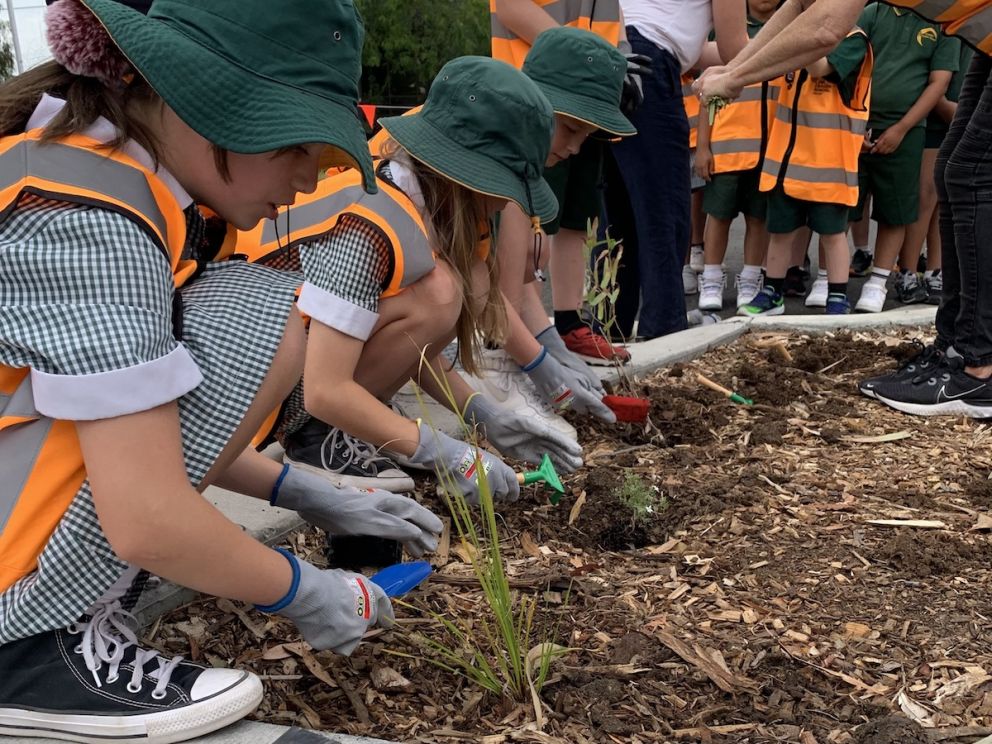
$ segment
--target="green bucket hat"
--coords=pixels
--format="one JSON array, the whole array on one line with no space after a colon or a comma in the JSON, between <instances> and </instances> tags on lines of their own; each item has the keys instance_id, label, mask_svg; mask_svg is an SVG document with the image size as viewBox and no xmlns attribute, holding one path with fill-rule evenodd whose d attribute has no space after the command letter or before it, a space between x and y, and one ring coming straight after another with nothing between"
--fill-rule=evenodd
<instances>
[{"instance_id":1,"label":"green bucket hat","mask_svg":"<svg viewBox=\"0 0 992 744\"><path fill-rule=\"evenodd\" d=\"M542 175L553 135L554 117L552 107L534 83L510 65L487 57L465 56L453 60L444 65L431 85L425 104L419 112L405 116L383 118L380 122L389 135L413 157L450 179L476 192L512 200L531 216L548 223L557 215L557 200Z\"/></svg>"},{"instance_id":2,"label":"green bucket hat","mask_svg":"<svg viewBox=\"0 0 992 744\"><path fill-rule=\"evenodd\" d=\"M572 27L556 27L545 31L537 37L523 64L522 71L535 82L551 103L556 112L587 123L615 136L630 136L636 134L636 129L620 111L620 102L627 66L626 58L616 48L592 32Z\"/></svg>"},{"instance_id":3,"label":"green bucket hat","mask_svg":"<svg viewBox=\"0 0 992 744\"><path fill-rule=\"evenodd\" d=\"M367 190L375 191L373 169L357 105L364 26L351 0L283 0L275 4L268 0L154 0L147 15L113 0L81 0L105 28L114 42L138 72L189 127L214 144L235 153L254 154L307 143L324 143L343 152L362 172Z\"/></svg>"}]
</instances>

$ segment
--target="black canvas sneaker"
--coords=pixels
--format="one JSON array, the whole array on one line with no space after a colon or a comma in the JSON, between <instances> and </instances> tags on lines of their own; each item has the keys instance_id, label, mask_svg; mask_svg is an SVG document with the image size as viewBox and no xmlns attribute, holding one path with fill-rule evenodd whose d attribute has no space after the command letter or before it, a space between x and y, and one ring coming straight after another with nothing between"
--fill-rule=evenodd
<instances>
[{"instance_id":1,"label":"black canvas sneaker","mask_svg":"<svg viewBox=\"0 0 992 744\"><path fill-rule=\"evenodd\" d=\"M414 482L393 460L378 452L373 446L319 420L311 418L303 428L287 438L284 461L294 466L323 476L339 487L352 487L364 489L381 489L396 493L405 493L414 490Z\"/></svg>"},{"instance_id":2,"label":"black canvas sneaker","mask_svg":"<svg viewBox=\"0 0 992 744\"><path fill-rule=\"evenodd\" d=\"M880 384L875 389L875 398L895 409L909 414L926 416L935 415L962 415L974 418L992 417L992 385L988 379L979 379L964 371L964 358L944 356L944 362L928 373L911 379Z\"/></svg>"},{"instance_id":3,"label":"black canvas sneaker","mask_svg":"<svg viewBox=\"0 0 992 744\"><path fill-rule=\"evenodd\" d=\"M253 674L234 670L202 667L177 657L168 660L156 651L139 647L134 630L135 618L116 602L97 606L92 616L63 629L0 645L0 736L41 737L80 742L142 742L146 744L168 744L196 738L236 722L251 713L262 700L262 682Z\"/></svg>"},{"instance_id":4,"label":"black canvas sneaker","mask_svg":"<svg viewBox=\"0 0 992 744\"><path fill-rule=\"evenodd\" d=\"M873 254L860 249L856 249L853 254L850 262L849 275L852 277L864 277L870 274L874 259Z\"/></svg>"},{"instance_id":5,"label":"black canvas sneaker","mask_svg":"<svg viewBox=\"0 0 992 744\"><path fill-rule=\"evenodd\" d=\"M881 384L910 380L915 377L927 374L937 366L945 355L933 344L923 346L917 341L921 346L920 352L908 359L895 371L863 380L858 385L860 392L869 397L876 397L875 392L876 387Z\"/></svg>"}]
</instances>

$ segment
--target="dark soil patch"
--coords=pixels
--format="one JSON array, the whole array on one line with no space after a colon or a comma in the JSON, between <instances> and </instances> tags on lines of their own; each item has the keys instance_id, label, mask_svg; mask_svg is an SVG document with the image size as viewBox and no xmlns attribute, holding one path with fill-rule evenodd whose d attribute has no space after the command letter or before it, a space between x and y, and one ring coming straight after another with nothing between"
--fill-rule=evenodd
<instances>
[{"instance_id":1,"label":"dark soil patch","mask_svg":"<svg viewBox=\"0 0 992 744\"><path fill-rule=\"evenodd\" d=\"M974 505L986 508L992 508L992 481L983 476L978 476L964 484L964 493Z\"/></svg>"},{"instance_id":2,"label":"dark soil patch","mask_svg":"<svg viewBox=\"0 0 992 744\"><path fill-rule=\"evenodd\" d=\"M767 416L762 416L754 421L751 427L751 443L756 445L765 444L781 444L784 436L788 429L788 425L786 421L777 418L777 420Z\"/></svg>"},{"instance_id":3,"label":"dark soil patch","mask_svg":"<svg viewBox=\"0 0 992 744\"><path fill-rule=\"evenodd\" d=\"M854 744L926 744L929 740L924 731L916 724L903 716L888 716L860 726L855 730Z\"/></svg>"},{"instance_id":4,"label":"dark soil patch","mask_svg":"<svg viewBox=\"0 0 992 744\"><path fill-rule=\"evenodd\" d=\"M851 332L841 332L832 336L828 335L813 338L793 353L795 367L810 372L819 372L828 368L829 373L834 374L872 368L881 363L895 358L905 358L920 350L911 344L904 344L897 347L891 347L871 341L853 338ZM904 346L914 349L913 353L908 353Z\"/></svg>"},{"instance_id":5,"label":"dark soil patch","mask_svg":"<svg viewBox=\"0 0 992 744\"><path fill-rule=\"evenodd\" d=\"M668 446L674 446L682 444L704 444L714 439L713 429L723 426L727 423L727 416L720 411L709 407L707 403L682 397L683 390L667 390L660 394L656 394L652 402L651 419L663 438L663 443Z\"/></svg>"},{"instance_id":6,"label":"dark soil patch","mask_svg":"<svg viewBox=\"0 0 992 744\"><path fill-rule=\"evenodd\" d=\"M971 545L954 536L939 532L903 529L881 544L874 553L875 559L886 563L902 573L922 577L957 574L978 563L987 562L992 558L992 546L986 543Z\"/></svg>"}]
</instances>

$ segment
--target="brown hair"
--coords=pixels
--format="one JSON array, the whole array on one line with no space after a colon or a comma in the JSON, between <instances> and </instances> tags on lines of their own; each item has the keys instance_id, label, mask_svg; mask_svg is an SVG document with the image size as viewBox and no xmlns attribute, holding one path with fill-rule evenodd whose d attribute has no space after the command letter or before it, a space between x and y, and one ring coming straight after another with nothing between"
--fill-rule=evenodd
<instances>
[{"instance_id":1,"label":"brown hair","mask_svg":"<svg viewBox=\"0 0 992 744\"><path fill-rule=\"evenodd\" d=\"M117 150L131 139L148 152L157 166L160 160L161 150L152 132L135 112L135 107L161 102L160 97L142 77L135 73L127 85L118 89L110 87L98 79L74 74L56 61L48 61L0 84L0 137L23 133L32 114L43 94L48 94L66 101L66 105L45 128L42 138L43 142L52 141L69 135L84 132L99 117L105 118L118 130L118 136L106 145L109 150ZM229 180L227 150L214 146L215 165L225 180Z\"/></svg>"},{"instance_id":2,"label":"brown hair","mask_svg":"<svg viewBox=\"0 0 992 744\"><path fill-rule=\"evenodd\" d=\"M498 266L493 245L485 260L490 280L489 290L480 309L470 299L475 296L472 284L472 268L479 259L479 247L488 229L488 217L483 196L459 184L415 159L410 157L413 170L421 187L429 220L427 226L436 248L460 279L463 299L461 312L456 325L459 359L464 370L470 374L478 374L478 364L480 357L480 341L488 343L502 343L506 333L506 311L499 285ZM388 159L405 150L390 138L382 147L382 155Z\"/></svg>"}]
</instances>

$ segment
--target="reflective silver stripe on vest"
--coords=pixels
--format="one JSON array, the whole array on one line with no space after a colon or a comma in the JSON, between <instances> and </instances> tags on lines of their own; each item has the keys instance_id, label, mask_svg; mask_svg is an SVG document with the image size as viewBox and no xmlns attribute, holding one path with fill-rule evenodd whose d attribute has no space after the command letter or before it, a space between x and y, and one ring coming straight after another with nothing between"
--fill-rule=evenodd
<instances>
[{"instance_id":1,"label":"reflective silver stripe on vest","mask_svg":"<svg viewBox=\"0 0 992 744\"><path fill-rule=\"evenodd\" d=\"M27 140L14 145L0 157L0 189L7 189L30 175L55 183L80 188L94 193L93 198L79 200L66 196L67 200L93 204L108 204L100 196L112 198L133 208L154 225L164 240L168 242L167 222L160 209L143 172L97 152L56 142L49 143ZM168 245L160 245L164 249L168 249ZM152 236L158 243L160 238Z\"/></svg>"},{"instance_id":2,"label":"reflective silver stripe on vest","mask_svg":"<svg viewBox=\"0 0 992 744\"><path fill-rule=\"evenodd\" d=\"M841 114L799 111L797 115L798 124L806 128L831 130L851 133L863 136L867 130L867 120L859 119ZM791 107L782 106L776 112L776 118L787 124L791 124L793 120Z\"/></svg>"},{"instance_id":3,"label":"reflective silver stripe on vest","mask_svg":"<svg viewBox=\"0 0 992 744\"><path fill-rule=\"evenodd\" d=\"M858 186L858 172L848 172L842 168L820 168L797 165L789 163L786 174L786 178L808 183L827 183L832 184L841 183L852 188ZM770 160L766 157L765 162L765 172L776 175L781 171L781 162Z\"/></svg>"},{"instance_id":4,"label":"reflective silver stripe on vest","mask_svg":"<svg viewBox=\"0 0 992 744\"><path fill-rule=\"evenodd\" d=\"M758 154L761 148L762 140L758 138L756 139L734 139L718 141L714 141L710 143L710 149L713 155L723 155L741 153L749 153Z\"/></svg>"},{"instance_id":5,"label":"reflective silver stripe on vest","mask_svg":"<svg viewBox=\"0 0 992 744\"><path fill-rule=\"evenodd\" d=\"M954 35L959 36L973 45L977 46L986 40L992 32L992 8L987 7L968 17ZM957 18L942 19L941 17L959 3L959 0L924 0L918 3L893 1L892 5L909 9L931 22L948 24L958 22Z\"/></svg>"},{"instance_id":6,"label":"reflective silver stripe on vest","mask_svg":"<svg viewBox=\"0 0 992 744\"><path fill-rule=\"evenodd\" d=\"M619 22L620 18L619 0L557 0L539 7L548 14L560 25L567 25L581 18L591 18L591 22ZM520 38L504 26L493 11L491 15L491 34L493 38L509 40L515 40Z\"/></svg>"},{"instance_id":7,"label":"reflective silver stripe on vest","mask_svg":"<svg viewBox=\"0 0 992 744\"><path fill-rule=\"evenodd\" d=\"M400 246L394 246L394 250L401 252L403 259L403 274L399 283L399 287L407 287L430 272L435 267L435 260L427 237L420 223L413 218L383 187L375 194L364 194L360 202L362 206L371 210L380 216L390 225L400 241Z\"/></svg>"},{"instance_id":8,"label":"reflective silver stripe on vest","mask_svg":"<svg viewBox=\"0 0 992 744\"><path fill-rule=\"evenodd\" d=\"M422 228L383 187L375 194L367 194L360 185L350 186L298 207L291 207L280 214L277 221L266 221L262 233L262 244L266 246L285 241L292 227L292 240L281 247L288 247L312 241L332 230L335 224L327 224L334 216L346 211L354 205L360 205L381 216L393 229L402 244L393 248L402 253L404 270L400 286L405 287L428 273L435 265L431 248Z\"/></svg>"},{"instance_id":9,"label":"reflective silver stripe on vest","mask_svg":"<svg viewBox=\"0 0 992 744\"><path fill-rule=\"evenodd\" d=\"M738 103L761 101L763 96L763 92L761 84L753 87L749 86L742 89L740 96L732 101L731 105Z\"/></svg>"},{"instance_id":10,"label":"reflective silver stripe on vest","mask_svg":"<svg viewBox=\"0 0 992 744\"><path fill-rule=\"evenodd\" d=\"M0 534L2 534L23 490L53 423L51 419L41 417L34 420L12 425L0 430ZM39 415L35 409L29 375L27 375L12 395L0 395L0 414L4 417L35 417Z\"/></svg>"},{"instance_id":11,"label":"reflective silver stripe on vest","mask_svg":"<svg viewBox=\"0 0 992 744\"><path fill-rule=\"evenodd\" d=\"M261 244L267 247L270 243L278 245L286 241L291 227L299 237L293 237L293 244L318 237L315 228L362 199L365 190L359 184L345 188L314 201L303 204L297 207L290 207L280 213L275 221L269 219L264 223L261 236ZM333 224L325 228L331 230Z\"/></svg>"},{"instance_id":12,"label":"reflective silver stripe on vest","mask_svg":"<svg viewBox=\"0 0 992 744\"><path fill-rule=\"evenodd\" d=\"M690 129L698 129L699 117L697 114L696 116L688 117L688 121Z\"/></svg>"}]
</instances>

